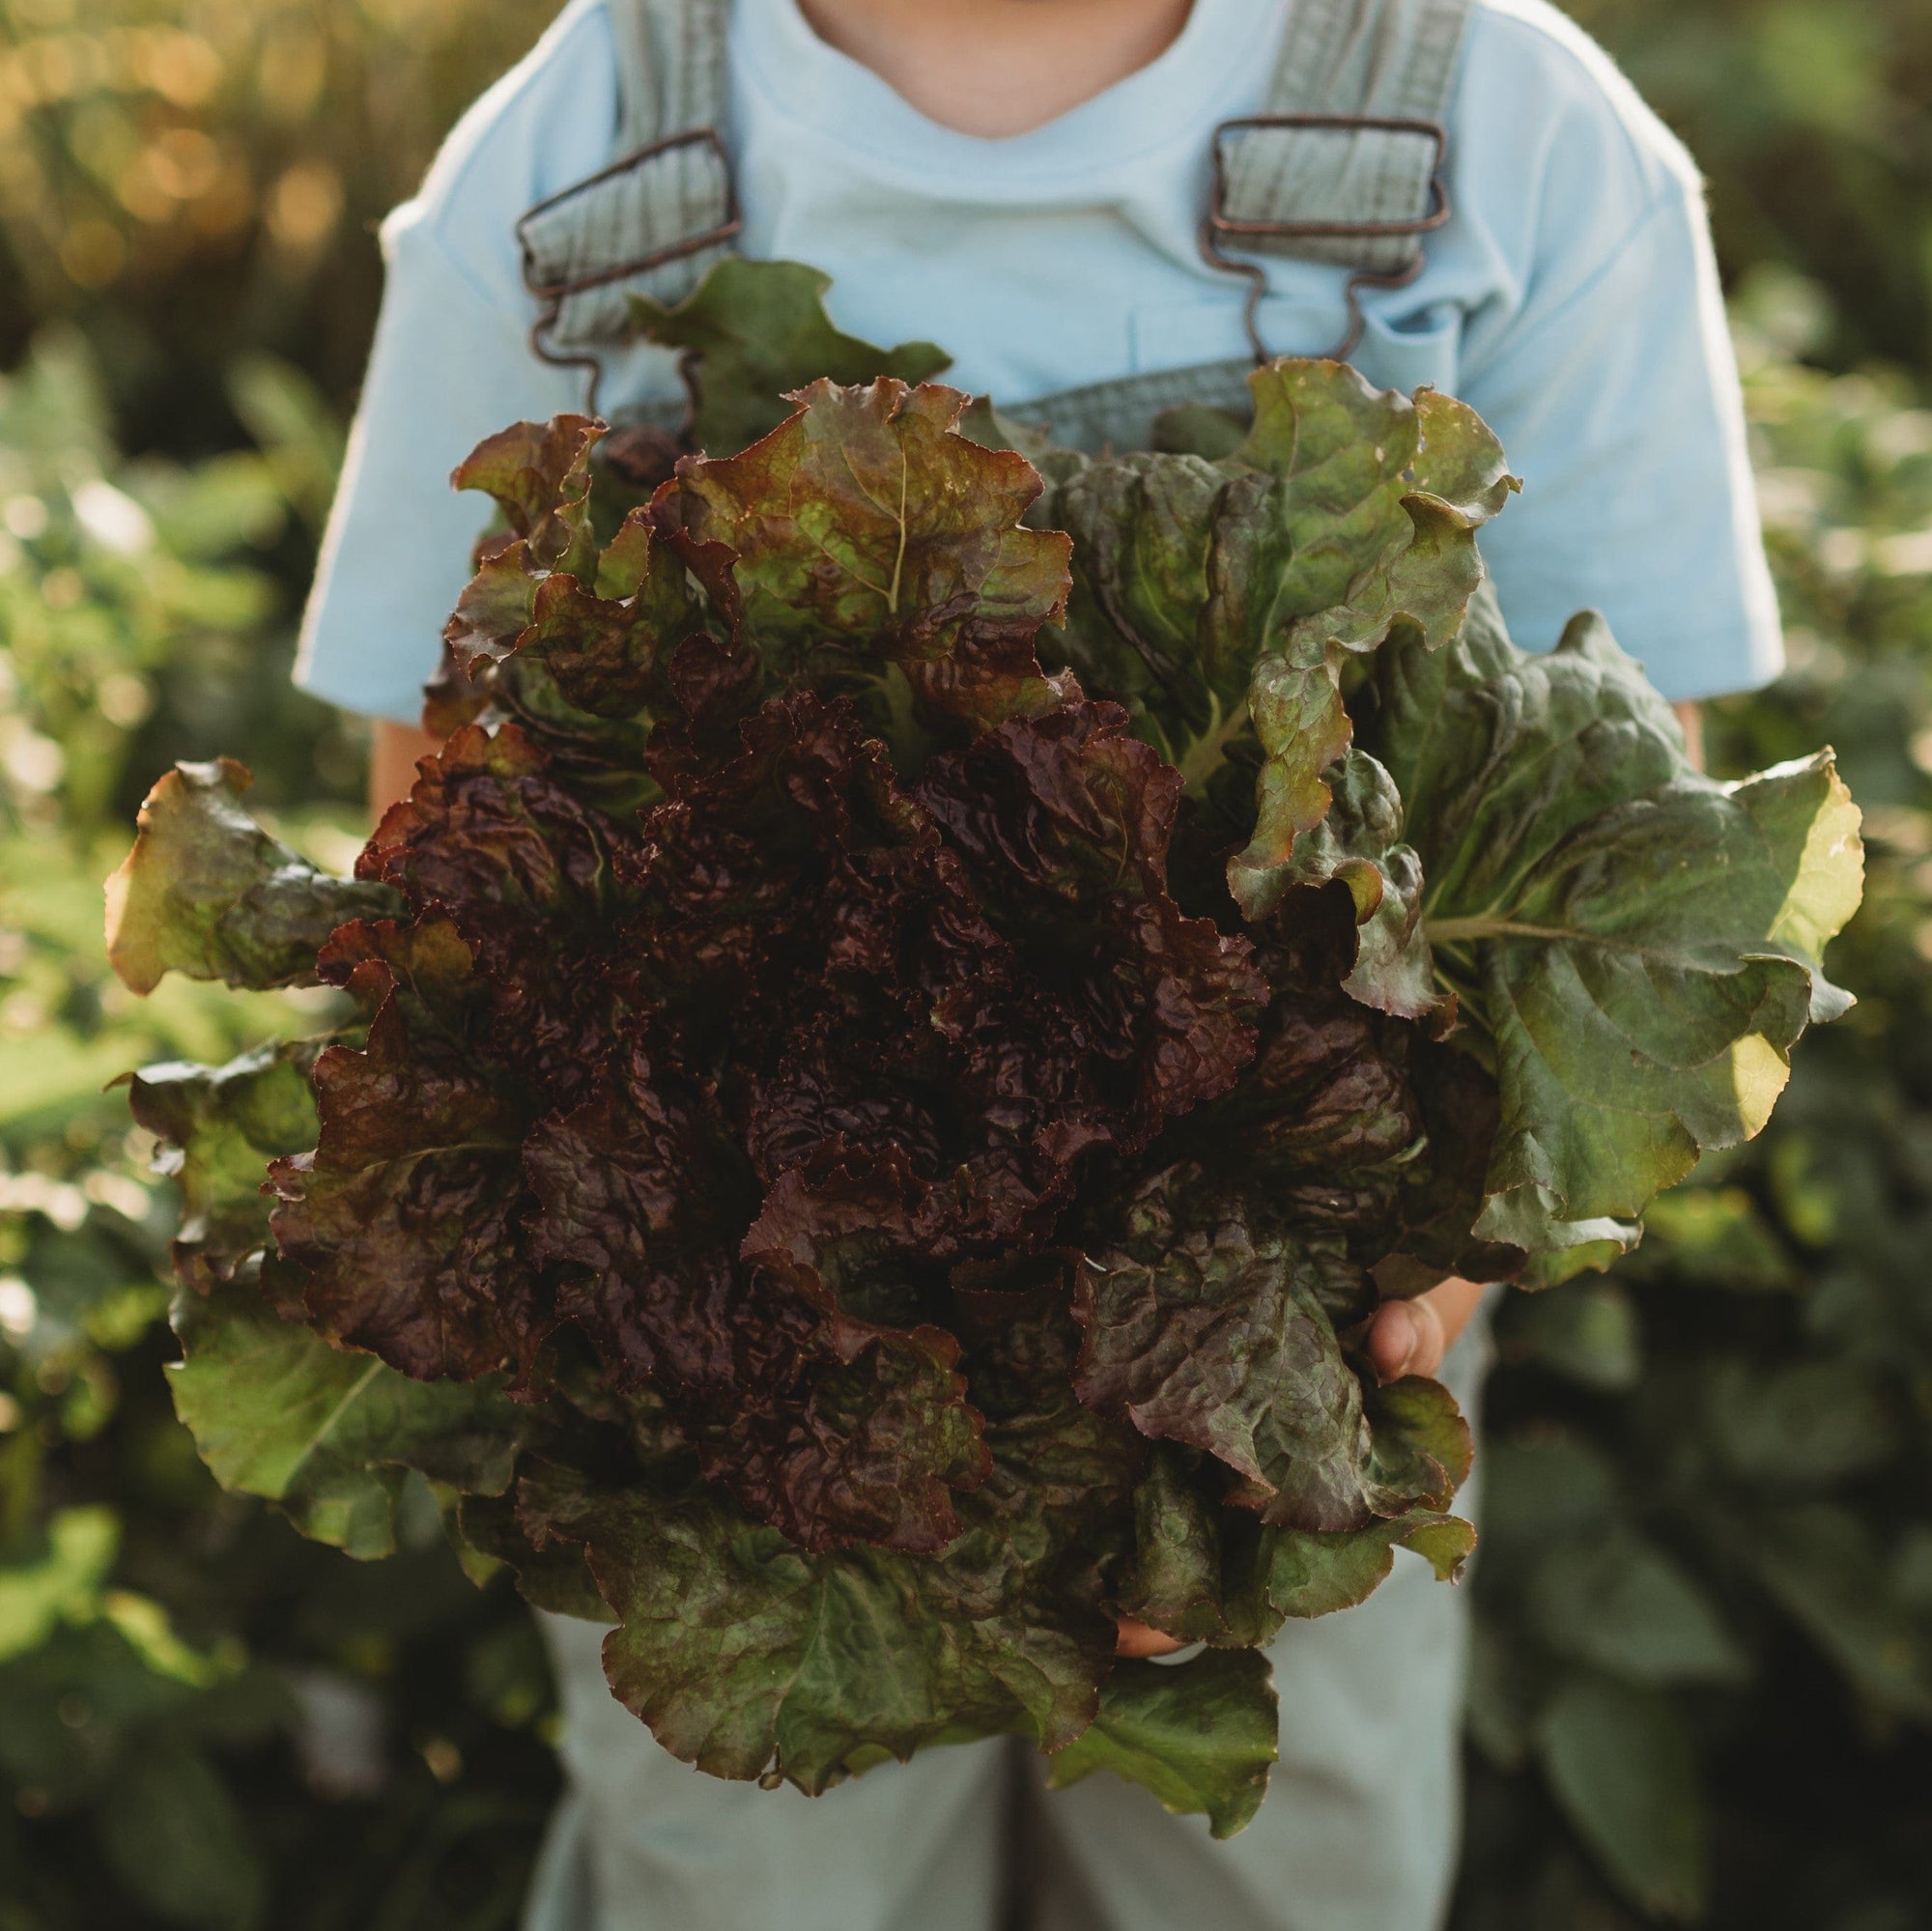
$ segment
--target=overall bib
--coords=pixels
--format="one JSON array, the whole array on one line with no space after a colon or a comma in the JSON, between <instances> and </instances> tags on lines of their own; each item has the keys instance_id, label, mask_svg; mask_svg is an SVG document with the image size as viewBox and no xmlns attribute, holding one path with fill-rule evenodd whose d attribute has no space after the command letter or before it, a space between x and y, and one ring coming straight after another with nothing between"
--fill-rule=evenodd
<instances>
[{"instance_id":1,"label":"overall bib","mask_svg":"<svg viewBox=\"0 0 1932 1931\"><path fill-rule=\"evenodd\" d=\"M601 1627L545 1616L565 1718L560 1751L571 1782L537 1872L524 1931L1435 1931L1446 1907L1460 1824L1460 1712L1467 1644L1467 1593L1438 1584L1422 1559L1399 1550L1391 1578L1357 1610L1288 1628L1269 1652L1282 1703L1281 1757L1263 1811L1240 1836L1215 1844L1201 1817L1173 1818L1144 1792L1100 1776L1048 1796L1031 1750L1012 1739L930 1750L816 1798L711 1779L673 1759L610 1693L600 1663ZM1335 266L1348 280L1350 334L1321 349L1349 356L1362 330L1358 290L1411 281L1428 234L1448 218L1442 124L1472 0L1294 0L1266 113L1218 129L1202 241L1208 260L1263 291L1255 255L1288 254ZM726 0L611 0L624 102L616 158L608 170L533 210L519 226L535 311L533 352L590 373L630 336L629 295L677 301L736 243L739 222L724 119ZM1141 375L1040 397L995 400L1066 447L1130 449L1157 444L1161 411L1195 404L1246 412L1252 357ZM1488 1362L1487 1321L1476 1320L1441 1373L1473 1422ZM683 407L665 403L623 413L671 427Z\"/></svg>"}]
</instances>

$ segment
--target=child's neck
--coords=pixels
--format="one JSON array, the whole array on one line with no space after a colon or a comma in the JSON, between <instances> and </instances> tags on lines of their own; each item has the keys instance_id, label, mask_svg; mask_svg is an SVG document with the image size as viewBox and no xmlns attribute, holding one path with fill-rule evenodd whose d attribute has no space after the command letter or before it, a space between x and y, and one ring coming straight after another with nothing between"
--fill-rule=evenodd
<instances>
[{"instance_id":1,"label":"child's neck","mask_svg":"<svg viewBox=\"0 0 1932 1931\"><path fill-rule=\"evenodd\" d=\"M822 39L877 73L915 108L944 126L974 135L998 139L1030 130L1074 108L1157 58L1179 36L1193 0L799 0L803 13Z\"/></svg>"}]
</instances>

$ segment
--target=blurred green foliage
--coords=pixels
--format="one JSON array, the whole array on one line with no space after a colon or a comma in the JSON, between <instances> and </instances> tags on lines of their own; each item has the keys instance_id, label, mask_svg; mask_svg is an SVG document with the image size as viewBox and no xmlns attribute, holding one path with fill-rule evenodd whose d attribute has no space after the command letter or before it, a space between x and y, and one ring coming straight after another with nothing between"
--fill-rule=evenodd
<instances>
[{"instance_id":1,"label":"blurred green foliage","mask_svg":"<svg viewBox=\"0 0 1932 1931\"><path fill-rule=\"evenodd\" d=\"M281 834L339 866L355 835L360 745L286 683L294 629L380 289L372 223L411 188L455 113L542 30L554 0L0 0L0 1930L438 1931L510 1925L554 1784L543 1663L517 1605L461 1580L421 1493L404 1510L405 1553L367 1567L302 1541L270 1512L217 1492L172 1417L162 1369L169 1192L106 1079L168 1055L216 1061L265 1036L310 1031L315 1008L173 983L138 1006L112 985L99 956L99 891L146 781L172 760L245 743ZM1715 760L1740 770L1833 741L1872 819L1873 890L1833 963L1863 1004L1809 1047L1771 1133L1673 1201L1624 1275L1506 1309L1478 1593L1470 1836L1457 1931L1605 1931L1699 1917L1728 1931L1905 1931L1925 1921L1924 1808L1932 1753L1932 413L1908 375L1859 368L1869 355L1932 366L1932 7L1902 0L1574 0L1707 166L1726 266L1779 263L1812 279L1753 278L1741 309L1768 523L1793 632L1793 674L1714 720Z\"/></svg>"},{"instance_id":2,"label":"blurred green foliage","mask_svg":"<svg viewBox=\"0 0 1932 1931\"><path fill-rule=\"evenodd\" d=\"M151 1059L223 1059L264 1037L312 1032L322 1015L300 995L242 1000L182 981L136 1002L110 979L101 956L99 878L118 861L145 780L172 758L247 743L281 832L337 868L354 860L361 755L340 723L289 686L291 582L308 568L342 439L308 379L258 355L233 372L240 412L259 428L258 446L184 465L116 455L99 374L79 336L51 332L0 389L0 1924L7 1931L97 1931L99 1926L416 1931L510 1926L555 1779L542 1733L551 1692L532 1626L513 1598L472 1591L448 1552L428 1491L410 1496L401 1556L364 1568L304 1541L275 1516L220 1494L173 1417L164 1379L167 1241L176 1207L111 1079Z\"/></svg>"},{"instance_id":3,"label":"blurred green foliage","mask_svg":"<svg viewBox=\"0 0 1932 1931\"><path fill-rule=\"evenodd\" d=\"M173 1417L163 1372L170 1191L108 1080L146 1059L221 1059L261 1037L312 1031L317 1012L284 997L241 1003L184 984L133 1003L103 969L99 890L147 782L171 761L244 744L282 834L338 866L355 847L364 748L344 723L289 687L294 623L341 457L344 398L358 379L380 284L372 223L411 187L458 110L536 36L550 10L503 0L0 0L0 359L14 370L0 385L0 1926L6 1931L99 1931L99 1927L419 1931L511 1926L556 1778L544 1737L551 1691L532 1628L516 1603L471 1589L446 1552L430 1497L413 1495L398 1558L363 1567L303 1541L272 1513L221 1496Z\"/></svg>"},{"instance_id":4,"label":"blurred green foliage","mask_svg":"<svg viewBox=\"0 0 1932 1931\"><path fill-rule=\"evenodd\" d=\"M1715 768L1745 771L1831 742L1867 816L1870 878L1864 908L1832 953L1831 970L1861 1002L1843 1024L1808 1038L1772 1127L1659 1206L1647 1243L1614 1279L1507 1302L1498 1324L1503 1366L1492 1385L1473 1692L1471 1828L1456 1931L1604 1931L1662 1921L1776 1931L1912 1931L1927 1922L1926 1803L1932 1788L1932 412L1912 381L1878 369L1833 377L1800 362L1833 325L1815 289L1765 272L1747 284L1738 316L1768 528L1789 627L1792 670L1773 691L1717 707L1710 722Z\"/></svg>"},{"instance_id":5,"label":"blurred green foliage","mask_svg":"<svg viewBox=\"0 0 1932 1931\"><path fill-rule=\"evenodd\" d=\"M1645 97L1688 141L1708 176L1720 256L1734 277L1759 263L1783 265L1818 281L1833 298L1832 322L1811 350L1845 367L1871 354L1922 368L1932 365L1932 9L1922 0L1558 0L1616 55Z\"/></svg>"},{"instance_id":6,"label":"blurred green foliage","mask_svg":"<svg viewBox=\"0 0 1932 1931\"><path fill-rule=\"evenodd\" d=\"M305 366L339 406L359 382L381 283L374 224L412 190L460 110L528 47L556 10L556 0L0 0L0 365L11 365L47 321L69 320L85 328L108 373L126 443L186 452L232 446L243 428L231 405L231 375L240 358L267 350Z\"/></svg>"}]
</instances>

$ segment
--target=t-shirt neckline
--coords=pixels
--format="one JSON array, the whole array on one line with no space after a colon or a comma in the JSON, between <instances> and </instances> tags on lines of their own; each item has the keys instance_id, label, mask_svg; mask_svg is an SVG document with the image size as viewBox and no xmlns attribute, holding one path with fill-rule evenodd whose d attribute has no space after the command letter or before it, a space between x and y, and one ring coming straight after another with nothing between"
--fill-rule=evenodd
<instances>
[{"instance_id":1,"label":"t-shirt neckline","mask_svg":"<svg viewBox=\"0 0 1932 1931\"><path fill-rule=\"evenodd\" d=\"M926 176L964 170L979 189L1002 180L1041 185L1042 170L1063 189L1075 178L1111 175L1179 141L1199 145L1201 121L1244 85L1240 49L1262 39L1271 57L1278 41L1281 12L1253 0L1196 0L1179 36L1156 59L1040 127L1011 136L983 137L949 128L923 113L875 72L817 36L795 0L734 0L734 62L773 109L897 171Z\"/></svg>"}]
</instances>

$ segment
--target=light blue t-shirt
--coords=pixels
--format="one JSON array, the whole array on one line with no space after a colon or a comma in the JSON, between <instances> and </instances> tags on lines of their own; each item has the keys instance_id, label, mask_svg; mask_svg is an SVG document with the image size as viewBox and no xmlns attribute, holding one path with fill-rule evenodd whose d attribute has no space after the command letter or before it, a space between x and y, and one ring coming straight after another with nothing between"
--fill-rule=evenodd
<instances>
[{"instance_id":1,"label":"light blue t-shirt","mask_svg":"<svg viewBox=\"0 0 1932 1931\"><path fill-rule=\"evenodd\" d=\"M1374 382L1408 391L1426 383L1467 399L1497 431L1526 490L1485 534L1484 551L1518 642L1547 649L1577 608L1598 607L1666 696L1689 699L1759 685L1781 667L1779 621L1761 545L1735 370L1695 166L1599 48L1544 0L1478 0L1448 118L1453 219L1429 241L1425 269L1406 289L1371 291L1357 363ZM942 128L812 32L794 0L736 0L731 19L729 139L739 172L747 254L805 261L832 273L834 319L873 342L931 338L956 356L948 380L1009 406L1082 383L1243 355L1245 282L1204 262L1197 246L1214 126L1262 109L1291 0L1198 0L1179 39L1151 65L1047 127L992 141ZM529 58L471 109L414 198L384 225L388 287L351 452L306 623L298 681L344 708L412 723L482 516L478 500L450 493L446 474L481 438L511 421L582 407L582 376L537 360L513 225L525 209L604 166L615 141L619 90L606 0L572 0ZM1345 270L1270 257L1260 327L1274 354L1325 354L1346 332ZM622 355L606 383L605 407L678 392L673 358L642 347Z\"/></svg>"}]
</instances>

